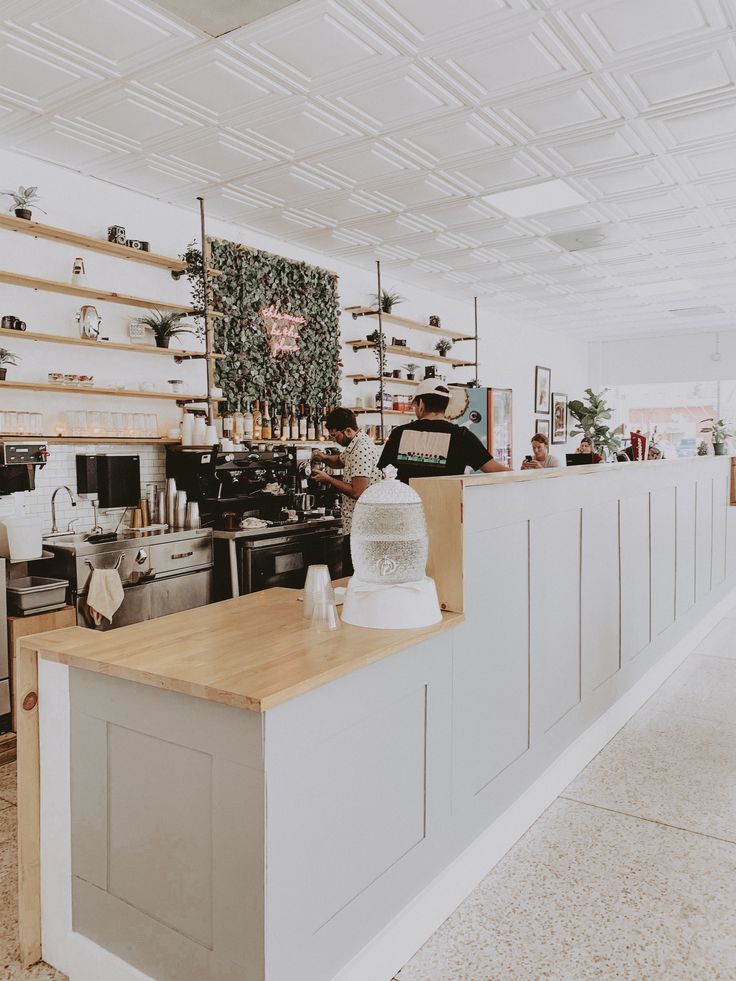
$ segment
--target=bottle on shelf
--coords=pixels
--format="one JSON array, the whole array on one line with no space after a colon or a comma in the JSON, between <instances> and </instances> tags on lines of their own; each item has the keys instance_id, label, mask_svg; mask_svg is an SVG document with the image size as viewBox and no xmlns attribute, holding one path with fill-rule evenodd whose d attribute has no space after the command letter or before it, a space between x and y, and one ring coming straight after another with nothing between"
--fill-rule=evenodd
<instances>
[{"instance_id":1,"label":"bottle on shelf","mask_svg":"<svg viewBox=\"0 0 736 981\"><path fill-rule=\"evenodd\" d=\"M316 441L316 436L315 413L307 406L307 441Z\"/></svg>"},{"instance_id":2,"label":"bottle on shelf","mask_svg":"<svg viewBox=\"0 0 736 981\"><path fill-rule=\"evenodd\" d=\"M246 408L243 414L243 436L246 441L252 441L254 437L254 418L251 410L250 399L246 403Z\"/></svg>"},{"instance_id":3,"label":"bottle on shelf","mask_svg":"<svg viewBox=\"0 0 736 981\"><path fill-rule=\"evenodd\" d=\"M260 401L256 398L253 408L253 437L254 441L259 441L262 437L262 414L260 408Z\"/></svg>"},{"instance_id":4,"label":"bottle on shelf","mask_svg":"<svg viewBox=\"0 0 736 981\"><path fill-rule=\"evenodd\" d=\"M261 438L264 440L269 440L272 438L271 427L271 418L268 400L264 400L261 427Z\"/></svg>"},{"instance_id":5,"label":"bottle on shelf","mask_svg":"<svg viewBox=\"0 0 736 981\"><path fill-rule=\"evenodd\" d=\"M307 441L308 426L304 403L301 403L299 408L298 427L298 436L300 441Z\"/></svg>"},{"instance_id":6,"label":"bottle on shelf","mask_svg":"<svg viewBox=\"0 0 736 981\"><path fill-rule=\"evenodd\" d=\"M321 411L320 428L321 435L320 437L322 441L329 441L329 431L327 427L326 420L327 416L331 410L329 406L324 406Z\"/></svg>"},{"instance_id":7,"label":"bottle on shelf","mask_svg":"<svg viewBox=\"0 0 736 981\"><path fill-rule=\"evenodd\" d=\"M289 415L287 403L283 401L282 406L280 425L281 429L281 440L289 440L290 438Z\"/></svg>"},{"instance_id":8,"label":"bottle on shelf","mask_svg":"<svg viewBox=\"0 0 736 981\"><path fill-rule=\"evenodd\" d=\"M227 404L224 408L222 420L223 437L226 439L233 439L233 416Z\"/></svg>"},{"instance_id":9,"label":"bottle on shelf","mask_svg":"<svg viewBox=\"0 0 736 981\"><path fill-rule=\"evenodd\" d=\"M221 415L215 417L214 423L216 430L217 435L219 440L223 440L222 439L224 435L223 426L223 419Z\"/></svg>"},{"instance_id":10,"label":"bottle on shelf","mask_svg":"<svg viewBox=\"0 0 736 981\"><path fill-rule=\"evenodd\" d=\"M233 440L237 443L242 442L244 431L244 419L243 414L239 409L233 413Z\"/></svg>"},{"instance_id":11,"label":"bottle on shelf","mask_svg":"<svg viewBox=\"0 0 736 981\"><path fill-rule=\"evenodd\" d=\"M281 440L281 419L276 402L274 401L273 409L271 415L271 438L275 440Z\"/></svg>"},{"instance_id":12,"label":"bottle on shelf","mask_svg":"<svg viewBox=\"0 0 736 981\"><path fill-rule=\"evenodd\" d=\"M292 403L289 418L289 438L293 441L297 441L299 436L298 427L298 420L296 412L296 407Z\"/></svg>"}]
</instances>

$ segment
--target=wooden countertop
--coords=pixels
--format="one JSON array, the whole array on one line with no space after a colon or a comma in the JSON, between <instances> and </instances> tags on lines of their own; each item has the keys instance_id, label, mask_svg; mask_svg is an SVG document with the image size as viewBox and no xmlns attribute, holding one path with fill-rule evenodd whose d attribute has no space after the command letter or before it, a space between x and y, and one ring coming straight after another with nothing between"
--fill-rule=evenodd
<instances>
[{"instance_id":1,"label":"wooden countertop","mask_svg":"<svg viewBox=\"0 0 736 981\"><path fill-rule=\"evenodd\" d=\"M646 461L631 461L627 464L616 462L577 466L553 468L546 468L490 473L477 472L460 475L413 479L410 486L416 488L428 480L442 482L456 482L464 487L521 482L533 480L562 478L580 476L609 474L631 464L635 467L670 467L698 460L707 460L711 461L729 458L710 455L706 456Z\"/></svg>"},{"instance_id":2,"label":"wooden countertop","mask_svg":"<svg viewBox=\"0 0 736 981\"><path fill-rule=\"evenodd\" d=\"M424 629L378 630L344 624L335 634L313 634L303 614L299 591L276 588L106 632L70 627L22 640L21 646L39 651L45 659L254 711L263 711L455 626L464 620L462 614L444 613L442 623Z\"/></svg>"}]
</instances>

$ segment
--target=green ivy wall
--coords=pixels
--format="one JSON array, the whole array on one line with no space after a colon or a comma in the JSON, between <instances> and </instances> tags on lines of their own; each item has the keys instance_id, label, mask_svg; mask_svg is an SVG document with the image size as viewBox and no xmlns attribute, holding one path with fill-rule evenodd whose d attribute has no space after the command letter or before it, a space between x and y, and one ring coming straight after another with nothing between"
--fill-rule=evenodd
<instances>
[{"instance_id":1,"label":"green ivy wall","mask_svg":"<svg viewBox=\"0 0 736 981\"><path fill-rule=\"evenodd\" d=\"M222 274L211 279L214 309L225 316L214 319L215 349L227 357L217 362L216 378L232 409L244 409L246 400L265 397L278 403L305 403L314 408L340 404L340 310L337 276L323 269L259 250L244 248L235 243L212 239L212 266ZM260 310L272 305L282 313L305 318L306 322L300 329L299 351L273 356Z\"/></svg>"}]
</instances>

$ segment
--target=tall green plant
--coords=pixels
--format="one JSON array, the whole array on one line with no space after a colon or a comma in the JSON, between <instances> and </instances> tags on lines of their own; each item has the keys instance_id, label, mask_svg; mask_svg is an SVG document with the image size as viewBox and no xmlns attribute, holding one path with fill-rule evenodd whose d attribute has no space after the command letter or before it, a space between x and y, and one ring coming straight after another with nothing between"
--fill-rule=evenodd
<instances>
[{"instance_id":1,"label":"tall green plant","mask_svg":"<svg viewBox=\"0 0 736 981\"><path fill-rule=\"evenodd\" d=\"M612 418L612 410L607 404L604 397L608 390L605 389L599 393L594 393L589 387L585 392L586 400L571 400L568 404L568 412L575 420L578 427L570 432L571 436L584 436L590 439L595 451L614 454L620 449L620 441L618 436L603 422Z\"/></svg>"}]
</instances>

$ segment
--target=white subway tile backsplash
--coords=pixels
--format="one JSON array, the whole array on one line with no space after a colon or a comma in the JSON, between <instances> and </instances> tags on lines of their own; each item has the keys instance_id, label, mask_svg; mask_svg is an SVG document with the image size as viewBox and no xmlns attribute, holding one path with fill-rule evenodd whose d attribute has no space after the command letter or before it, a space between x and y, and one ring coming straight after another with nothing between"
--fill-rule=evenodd
<instances>
[{"instance_id":1,"label":"white subway tile backsplash","mask_svg":"<svg viewBox=\"0 0 736 981\"><path fill-rule=\"evenodd\" d=\"M74 508L64 492L58 495L56 501L57 524L61 530L65 530L69 522L75 518L77 530L88 531L93 525L93 510L91 502L77 499L76 470L76 455L89 454L92 450L90 444L49 445L50 456L45 467L37 471L35 491L18 495L27 512L42 519L44 533L51 532L51 497L56 487L68 485L78 501ZM138 455L140 460L141 494L143 494L147 483L159 483L162 490L165 480L165 451L164 447L141 444L126 448L129 453ZM113 530L120 520L122 511L118 509L108 512L100 512L100 523L105 530ZM99 444L94 447L94 453L119 453L120 447Z\"/></svg>"}]
</instances>

